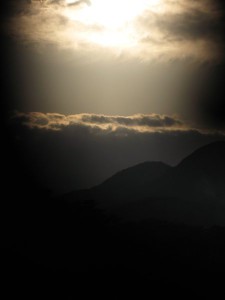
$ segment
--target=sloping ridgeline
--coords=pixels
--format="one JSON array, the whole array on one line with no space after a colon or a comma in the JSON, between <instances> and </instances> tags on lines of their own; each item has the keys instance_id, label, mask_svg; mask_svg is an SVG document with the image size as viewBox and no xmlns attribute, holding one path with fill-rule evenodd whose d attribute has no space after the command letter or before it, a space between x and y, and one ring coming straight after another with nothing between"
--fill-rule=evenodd
<instances>
[{"instance_id":1,"label":"sloping ridgeline","mask_svg":"<svg viewBox=\"0 0 225 300\"><path fill-rule=\"evenodd\" d=\"M225 225L225 142L220 141L201 148L196 151L186 158L176 167L172 167L160 162L146 162L119 172L104 182L100 185L88 190L75 192L65 195L64 199L72 203L77 201L93 200L93 204L97 207L124 220L135 221L147 220L151 218L170 222L183 223L189 225L209 226L216 225Z\"/></svg>"},{"instance_id":2,"label":"sloping ridgeline","mask_svg":"<svg viewBox=\"0 0 225 300\"><path fill-rule=\"evenodd\" d=\"M172 291L173 295L181 290L187 292L196 292L196 288L202 293L213 287L214 296L224 284L225 254L225 142L218 142L206 146L196 151L174 168L159 162L147 162L119 172L98 186L88 190L76 191L55 199L42 191L29 190L20 203L16 197L17 205L11 219L12 202L4 225L10 224L5 242L5 250L2 255L4 279L9 275L16 292L25 285L26 292L30 288L27 298L43 297L63 299L85 299L95 296L102 299L149 299L154 291L161 295Z\"/></svg>"}]
</instances>

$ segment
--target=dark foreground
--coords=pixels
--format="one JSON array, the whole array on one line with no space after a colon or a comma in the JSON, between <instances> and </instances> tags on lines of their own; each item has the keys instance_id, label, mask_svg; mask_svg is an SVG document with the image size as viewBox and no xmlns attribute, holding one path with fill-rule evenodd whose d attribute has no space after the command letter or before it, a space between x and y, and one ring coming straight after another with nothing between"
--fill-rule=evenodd
<instances>
[{"instance_id":1,"label":"dark foreground","mask_svg":"<svg viewBox=\"0 0 225 300\"><path fill-rule=\"evenodd\" d=\"M210 228L198 227L193 227L154 220L150 220L137 223L124 223L112 216L106 215L94 207L92 202L78 203L69 204L60 200L50 200L46 194L33 195L35 200L32 204L26 199L22 205L5 206L2 228L6 230L2 232L1 264L2 286L6 293L5 299L12 299L19 297L23 299L89 299L95 297L99 299L150 299L156 291L158 296L171 294L175 296L197 293L201 294L212 292L214 296L223 289L225 276L225 228L214 226Z\"/></svg>"},{"instance_id":2,"label":"dark foreground","mask_svg":"<svg viewBox=\"0 0 225 300\"><path fill-rule=\"evenodd\" d=\"M95 200L81 200L79 194L74 193L72 201L66 197L56 198L52 197L50 193L39 187L31 165L32 173L20 158L20 151L12 151L14 145L10 145L2 157L7 158L7 162L2 169L3 178L1 182L1 189L2 193L0 215L1 227L1 251L0 255L1 285L1 299L117 299L149 299L163 296L182 299L186 296L193 297L210 295L215 299L219 299L218 294L222 298L224 293L225 267L225 227L216 225L186 225L181 222L161 221L151 212L151 217L134 221L126 219L97 207ZM224 159L222 165L220 159L216 172L221 169L213 186L223 194L224 188ZM208 169L213 171L215 167L210 154L210 163ZM136 198L136 206L128 206L127 211L141 205ZM107 202L110 198L104 197L105 193L101 193L103 202ZM210 214L209 205L203 214ZM112 186L120 181L120 174L119 181L113 179ZM214 208L223 207L215 203ZM193 210L189 216L194 216L195 210ZM143 210L149 206L143 206ZM110 191L108 186L106 192Z\"/></svg>"}]
</instances>

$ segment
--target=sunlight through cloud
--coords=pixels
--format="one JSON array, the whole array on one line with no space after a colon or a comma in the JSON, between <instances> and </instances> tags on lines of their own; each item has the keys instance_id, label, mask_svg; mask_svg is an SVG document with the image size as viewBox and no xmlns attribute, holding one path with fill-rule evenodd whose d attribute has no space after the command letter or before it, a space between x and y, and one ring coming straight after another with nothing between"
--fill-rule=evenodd
<instances>
[{"instance_id":1,"label":"sunlight through cloud","mask_svg":"<svg viewBox=\"0 0 225 300\"><path fill-rule=\"evenodd\" d=\"M223 57L222 45L218 38L220 34L219 30L223 21L219 8L212 0L204 1L192 1L182 0L178 1L166 0L75 0L52 0L40 1L32 0L29 5L25 1L23 6L16 4L19 8L19 13L12 16L7 23L7 32L23 41L33 43L37 46L40 45L55 44L58 48L75 50L76 53L94 53L101 58L104 52L116 57L121 56L127 59L134 58L143 61L157 60L166 61L177 59L192 59L196 61L215 61Z\"/></svg>"}]
</instances>

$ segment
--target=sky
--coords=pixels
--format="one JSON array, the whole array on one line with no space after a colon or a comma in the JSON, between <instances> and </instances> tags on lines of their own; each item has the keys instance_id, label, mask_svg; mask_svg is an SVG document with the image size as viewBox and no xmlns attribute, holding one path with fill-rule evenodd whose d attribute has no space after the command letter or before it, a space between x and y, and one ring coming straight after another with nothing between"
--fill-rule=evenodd
<instances>
[{"instance_id":1,"label":"sky","mask_svg":"<svg viewBox=\"0 0 225 300\"><path fill-rule=\"evenodd\" d=\"M1 11L2 65L4 69L1 76L4 112L4 118L13 140L15 151L22 153L18 157L41 185L60 192L89 187L98 184L119 170L146 161L156 160L175 165L197 148L212 141L224 139L225 129L224 80L225 71L224 52L225 41L224 32L225 7L222 1L216 0L138 0L92 0L88 1L60 0L8 0L3 3Z\"/></svg>"}]
</instances>

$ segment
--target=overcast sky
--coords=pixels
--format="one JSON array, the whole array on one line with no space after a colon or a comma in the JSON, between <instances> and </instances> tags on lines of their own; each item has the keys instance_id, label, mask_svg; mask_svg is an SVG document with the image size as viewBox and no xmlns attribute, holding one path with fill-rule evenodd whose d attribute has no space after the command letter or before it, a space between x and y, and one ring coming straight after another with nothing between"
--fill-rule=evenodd
<instances>
[{"instance_id":1,"label":"overcast sky","mask_svg":"<svg viewBox=\"0 0 225 300\"><path fill-rule=\"evenodd\" d=\"M25 1L8 0L4 2L1 10L2 28L2 61L4 68L2 83L4 95L5 110L15 132L16 140L23 144L24 150L35 163L33 171L37 173L42 182L53 189L61 184L63 190L90 186L100 182L121 169L146 160L161 160L171 164L175 164L197 147L217 139L224 139L225 126L224 83L225 68L224 59L224 6L220 0L186 0L118 1L114 0L71 1L67 0ZM47 171L43 172L44 165Z\"/></svg>"}]
</instances>

